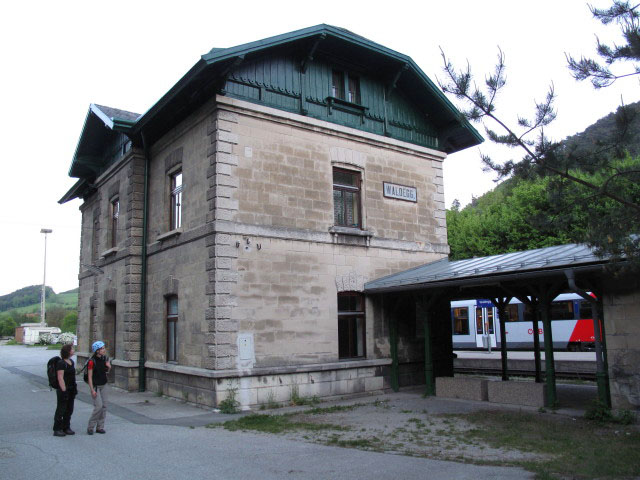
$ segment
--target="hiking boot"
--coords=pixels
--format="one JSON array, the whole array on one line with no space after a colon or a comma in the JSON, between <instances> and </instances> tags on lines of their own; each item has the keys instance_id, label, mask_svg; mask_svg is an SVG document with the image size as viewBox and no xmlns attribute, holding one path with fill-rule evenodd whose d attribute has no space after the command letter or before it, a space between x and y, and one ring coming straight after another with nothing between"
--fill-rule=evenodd
<instances>
[{"instance_id":1,"label":"hiking boot","mask_svg":"<svg viewBox=\"0 0 640 480\"><path fill-rule=\"evenodd\" d=\"M57 430L53 432L53 436L61 437L65 437L66 435L64 431L60 430Z\"/></svg>"},{"instance_id":2,"label":"hiking boot","mask_svg":"<svg viewBox=\"0 0 640 480\"><path fill-rule=\"evenodd\" d=\"M96 433L100 434L104 434L107 432L103 429L96 429Z\"/></svg>"},{"instance_id":3,"label":"hiking boot","mask_svg":"<svg viewBox=\"0 0 640 480\"><path fill-rule=\"evenodd\" d=\"M74 435L75 433L74 431L69 428L68 428L64 430L64 433L67 435Z\"/></svg>"},{"instance_id":4,"label":"hiking boot","mask_svg":"<svg viewBox=\"0 0 640 480\"><path fill-rule=\"evenodd\" d=\"M88 429L87 432L88 435L93 435L93 433L94 433L92 429Z\"/></svg>"}]
</instances>

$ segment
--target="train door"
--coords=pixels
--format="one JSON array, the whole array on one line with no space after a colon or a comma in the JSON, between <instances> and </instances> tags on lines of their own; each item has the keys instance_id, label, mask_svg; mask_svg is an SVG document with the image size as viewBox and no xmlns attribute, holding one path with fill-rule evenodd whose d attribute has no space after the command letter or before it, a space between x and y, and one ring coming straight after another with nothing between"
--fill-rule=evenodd
<instances>
[{"instance_id":1,"label":"train door","mask_svg":"<svg viewBox=\"0 0 640 480\"><path fill-rule=\"evenodd\" d=\"M480 348L486 348L490 345L485 344L488 340L491 342L490 346L495 349L496 345L495 324L496 312L492 302L488 300L477 300L475 311L476 341L476 346ZM487 340L483 340L485 337Z\"/></svg>"}]
</instances>

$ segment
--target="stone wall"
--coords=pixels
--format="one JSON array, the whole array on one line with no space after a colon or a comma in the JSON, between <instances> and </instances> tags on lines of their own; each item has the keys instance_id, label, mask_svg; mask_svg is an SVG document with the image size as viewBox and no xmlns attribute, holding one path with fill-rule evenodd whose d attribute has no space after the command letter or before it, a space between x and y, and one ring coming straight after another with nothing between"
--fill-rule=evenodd
<instances>
[{"instance_id":1,"label":"stone wall","mask_svg":"<svg viewBox=\"0 0 640 480\"><path fill-rule=\"evenodd\" d=\"M382 389L386 365L389 354L387 319L375 316L373 300L366 303L366 358L350 362L338 362L337 293L344 291L362 291L365 281L442 258L447 252L441 165L444 153L226 97L216 97L151 146L149 180L146 342L147 389L212 407L226 397L229 388L237 388L244 406L264 403L268 397L281 401L296 388L301 395L333 395ZM83 235L81 262L98 266L104 273L81 271L81 320L79 326L84 349L110 331L103 318L115 307L115 382L124 388L136 388L140 336L142 223L144 158L135 150L97 179L98 190L83 206L83 224L91 227ZM361 172L363 230L344 232L334 230L332 167L347 168ZM106 251L109 202L115 191L120 195L125 231L114 250ZM183 174L182 227L170 231L169 214L170 175L179 169ZM178 296L177 363L167 363L166 297ZM417 188L418 203L383 198L383 181ZM90 262L94 217L98 222L99 258ZM409 363L424 347L416 341L401 352ZM414 319L401 339L413 339L420 326Z\"/></svg>"},{"instance_id":2,"label":"stone wall","mask_svg":"<svg viewBox=\"0 0 640 480\"><path fill-rule=\"evenodd\" d=\"M627 281L610 282L603 297L604 305L605 330L612 403L613 408L622 409L640 410L640 283L635 279L627 279Z\"/></svg>"},{"instance_id":3,"label":"stone wall","mask_svg":"<svg viewBox=\"0 0 640 480\"><path fill-rule=\"evenodd\" d=\"M108 344L110 357L125 362L136 362L139 358L140 324L140 296L142 235L142 217L144 178L144 160L140 151L132 150L123 158L108 168L95 182L98 190L82 204L82 229L79 282L78 355L80 359L88 357L92 342L102 340ZM111 245L112 225L110 216L110 203L115 198L119 199L120 207L115 246ZM132 373L123 371L116 383L128 388L135 387L129 379ZM112 321L104 321L108 316Z\"/></svg>"}]
</instances>

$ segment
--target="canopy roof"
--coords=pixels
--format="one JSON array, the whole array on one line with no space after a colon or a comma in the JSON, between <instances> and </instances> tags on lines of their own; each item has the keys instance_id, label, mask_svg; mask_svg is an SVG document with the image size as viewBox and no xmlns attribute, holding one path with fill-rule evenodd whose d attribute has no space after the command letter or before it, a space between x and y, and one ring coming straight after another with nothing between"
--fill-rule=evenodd
<instances>
[{"instance_id":1,"label":"canopy roof","mask_svg":"<svg viewBox=\"0 0 640 480\"><path fill-rule=\"evenodd\" d=\"M446 287L477 286L485 284L496 284L502 281L524 280L544 276L564 276L564 271L568 269L581 272L590 271L600 271L609 260L596 255L593 249L584 244L568 244L539 249L454 261L444 259L371 281L365 284L364 291L370 293L428 289Z\"/></svg>"}]
</instances>

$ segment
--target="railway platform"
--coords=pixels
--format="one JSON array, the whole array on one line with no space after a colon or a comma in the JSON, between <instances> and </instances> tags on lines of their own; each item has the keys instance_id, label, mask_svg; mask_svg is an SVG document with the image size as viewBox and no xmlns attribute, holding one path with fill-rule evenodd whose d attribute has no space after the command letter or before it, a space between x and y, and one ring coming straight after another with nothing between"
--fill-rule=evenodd
<instances>
[{"instance_id":1,"label":"railway platform","mask_svg":"<svg viewBox=\"0 0 640 480\"><path fill-rule=\"evenodd\" d=\"M597 387L595 383L596 362L594 352L554 352L556 376L557 407L569 415L582 415L598 397ZM463 374L472 374L499 379L502 373L501 356L500 351L494 350L490 353L486 351L456 351L457 358L454 359L454 368L456 375ZM518 376L530 377L532 382L535 372L534 355L532 351L508 351L508 374L513 377ZM545 354L541 351L541 370L543 376L545 371Z\"/></svg>"},{"instance_id":2,"label":"railway platform","mask_svg":"<svg viewBox=\"0 0 640 480\"><path fill-rule=\"evenodd\" d=\"M569 378L589 380L595 379L596 365L595 352L554 352L555 369L557 378ZM487 351L469 351L455 350L457 356L454 360L454 372L459 373L475 373L493 375L498 375L502 373L501 354L499 350L492 349L491 354ZM507 366L509 375L535 375L534 353L530 351L509 351L507 355ZM541 351L541 368L543 375L545 370L545 354Z\"/></svg>"}]
</instances>

